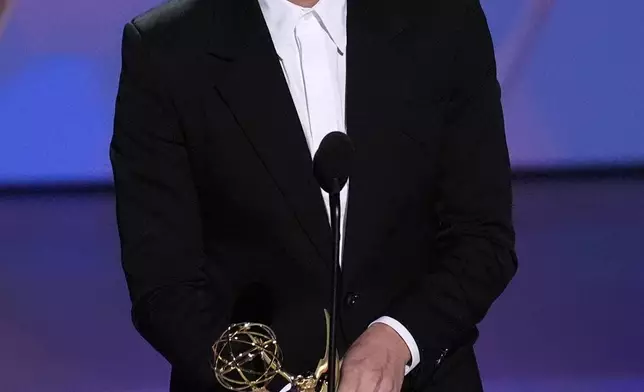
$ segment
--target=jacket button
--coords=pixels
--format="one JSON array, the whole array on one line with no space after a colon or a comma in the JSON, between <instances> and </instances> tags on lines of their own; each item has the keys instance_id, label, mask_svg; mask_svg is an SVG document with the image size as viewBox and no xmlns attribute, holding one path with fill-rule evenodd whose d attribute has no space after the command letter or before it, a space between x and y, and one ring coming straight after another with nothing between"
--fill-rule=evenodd
<instances>
[{"instance_id":1,"label":"jacket button","mask_svg":"<svg viewBox=\"0 0 644 392\"><path fill-rule=\"evenodd\" d=\"M351 293L347 295L345 300L347 307L354 307L357 303L360 297L358 294L354 293Z\"/></svg>"}]
</instances>

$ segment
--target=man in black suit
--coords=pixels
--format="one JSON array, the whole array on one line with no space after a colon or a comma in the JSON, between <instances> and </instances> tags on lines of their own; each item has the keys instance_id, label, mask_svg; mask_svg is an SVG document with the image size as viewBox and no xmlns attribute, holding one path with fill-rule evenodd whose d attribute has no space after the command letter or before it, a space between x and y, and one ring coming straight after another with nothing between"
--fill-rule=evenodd
<instances>
[{"instance_id":1,"label":"man in black suit","mask_svg":"<svg viewBox=\"0 0 644 392\"><path fill-rule=\"evenodd\" d=\"M330 307L331 235L323 197L312 175L311 157L325 132L345 129L355 144L356 154L349 187L342 259L342 295L340 353L344 358L340 392L481 391L482 386L472 346L478 335L476 327L517 270L511 214L510 170L491 37L478 0L294 0L290 4L282 0L175 0L134 19L124 30L122 69L111 150L123 263L133 304L133 321L140 334L172 364L171 392L222 390L213 377L211 345L231 322L261 321L275 330L284 354L284 367L297 375L313 369L325 348L322 309Z\"/></svg>"}]
</instances>

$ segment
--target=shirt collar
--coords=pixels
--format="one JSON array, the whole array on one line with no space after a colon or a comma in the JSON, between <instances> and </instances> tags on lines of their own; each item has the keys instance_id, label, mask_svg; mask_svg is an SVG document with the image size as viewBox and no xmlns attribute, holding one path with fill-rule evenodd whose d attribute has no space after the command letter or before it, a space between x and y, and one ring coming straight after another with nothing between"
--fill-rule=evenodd
<instances>
[{"instance_id":1,"label":"shirt collar","mask_svg":"<svg viewBox=\"0 0 644 392\"><path fill-rule=\"evenodd\" d=\"M294 4L287 0L258 0L267 25L277 51L279 56L284 48L290 46L294 38L295 27L300 18L308 12L314 12L316 16L335 44L340 51L345 54L347 41L346 34L346 0L320 0L312 9L304 8Z\"/></svg>"}]
</instances>

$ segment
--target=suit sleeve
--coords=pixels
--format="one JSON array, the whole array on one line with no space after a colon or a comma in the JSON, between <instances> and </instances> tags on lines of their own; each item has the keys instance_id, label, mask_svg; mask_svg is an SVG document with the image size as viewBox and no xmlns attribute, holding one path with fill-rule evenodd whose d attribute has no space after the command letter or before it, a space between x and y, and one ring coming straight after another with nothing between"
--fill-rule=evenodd
<instances>
[{"instance_id":1,"label":"suit sleeve","mask_svg":"<svg viewBox=\"0 0 644 392\"><path fill-rule=\"evenodd\" d=\"M457 33L450 98L446 108L445 127L442 132L440 155L440 201L436 209L441 226L437 240L439 266L423 277L394 303L388 314L406 327L419 345L421 368L432 373L439 358L463 345L472 343L475 338L475 326L483 319L491 305L503 291L516 272L517 262L514 250L514 232L512 222L511 172L505 137L504 125L492 43L486 20L478 0L459 1L464 6L460 16L462 28Z\"/></svg>"},{"instance_id":2,"label":"suit sleeve","mask_svg":"<svg viewBox=\"0 0 644 392\"><path fill-rule=\"evenodd\" d=\"M230 309L229 288L211 260L207 262L203 250L199 203L183 135L170 96L137 28L129 23L124 30L122 54L123 62L116 104L114 132L110 150L116 193L118 225L121 243L122 261L132 302L132 316L135 327L144 338L171 363L174 375L193 383L191 391L210 391L216 385L211 367L211 345L225 327Z\"/></svg>"}]
</instances>

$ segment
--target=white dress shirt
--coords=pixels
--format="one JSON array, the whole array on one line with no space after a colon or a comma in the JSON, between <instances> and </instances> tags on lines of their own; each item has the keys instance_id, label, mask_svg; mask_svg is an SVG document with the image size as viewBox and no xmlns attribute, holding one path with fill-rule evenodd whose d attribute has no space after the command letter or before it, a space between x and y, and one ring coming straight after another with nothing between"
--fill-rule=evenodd
<instances>
[{"instance_id":1,"label":"white dress shirt","mask_svg":"<svg viewBox=\"0 0 644 392\"><path fill-rule=\"evenodd\" d=\"M293 100L312 156L314 155L322 139L329 133L335 131L346 132L345 117L346 54L347 39L346 24L346 0L320 0L313 8L303 8L285 0L259 0L260 5ZM406 369L407 373L420 363L420 356L418 347L413 337L401 323L390 317L384 316L373 322L387 324L397 332L407 345L411 354L411 364ZM340 246L341 264L344 239L349 183L341 193L341 241ZM326 207L329 212L328 194L322 192Z\"/></svg>"}]
</instances>

